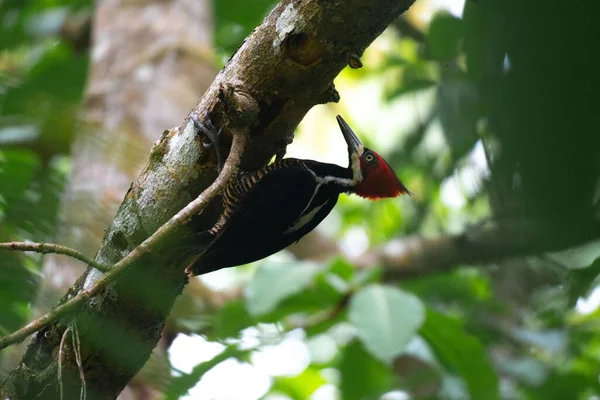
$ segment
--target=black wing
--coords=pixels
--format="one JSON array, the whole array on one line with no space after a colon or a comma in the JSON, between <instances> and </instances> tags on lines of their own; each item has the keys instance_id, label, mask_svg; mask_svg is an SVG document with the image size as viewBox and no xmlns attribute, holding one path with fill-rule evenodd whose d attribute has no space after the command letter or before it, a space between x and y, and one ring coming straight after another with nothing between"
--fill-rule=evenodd
<instances>
[{"instance_id":1,"label":"black wing","mask_svg":"<svg viewBox=\"0 0 600 400\"><path fill-rule=\"evenodd\" d=\"M329 213L337 201L338 193L321 185L317 192L317 183L311 172L299 166L289 166L289 167L273 170L256 183L252 188L239 202L236 208L214 240L194 263L187 268L196 274L207 273L219 269L248 263L261 259L286 247L299 239L318 225ZM311 213L311 218L301 224L294 225L301 216Z\"/></svg>"}]
</instances>

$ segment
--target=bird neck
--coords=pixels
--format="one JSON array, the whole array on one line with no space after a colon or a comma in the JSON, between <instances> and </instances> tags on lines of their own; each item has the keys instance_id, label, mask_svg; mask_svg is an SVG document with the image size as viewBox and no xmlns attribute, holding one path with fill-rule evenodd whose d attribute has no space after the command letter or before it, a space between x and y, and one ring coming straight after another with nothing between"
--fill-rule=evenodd
<instances>
[{"instance_id":1,"label":"bird neck","mask_svg":"<svg viewBox=\"0 0 600 400\"><path fill-rule=\"evenodd\" d=\"M360 154L356 152L351 152L349 159L349 167L347 167L351 170L352 176L352 186L355 187L362 182L363 178L362 169L360 158Z\"/></svg>"},{"instance_id":2,"label":"bird neck","mask_svg":"<svg viewBox=\"0 0 600 400\"><path fill-rule=\"evenodd\" d=\"M305 160L306 168L312 173L319 184L328 184L336 186L342 191L350 191L357 185L355 173L351 167L344 168L334 164L315 162L311 160ZM362 179L362 174L359 178Z\"/></svg>"}]
</instances>

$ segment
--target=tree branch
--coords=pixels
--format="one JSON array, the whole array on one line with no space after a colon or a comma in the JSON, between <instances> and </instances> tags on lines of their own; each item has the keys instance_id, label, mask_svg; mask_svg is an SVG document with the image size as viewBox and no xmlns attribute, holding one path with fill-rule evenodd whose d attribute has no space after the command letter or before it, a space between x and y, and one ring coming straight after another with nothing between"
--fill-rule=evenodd
<instances>
[{"instance_id":1,"label":"tree branch","mask_svg":"<svg viewBox=\"0 0 600 400\"><path fill-rule=\"evenodd\" d=\"M173 217L153 234L113 267L109 272L105 274L90 287L79 292L76 296L49 312L33 321L24 327L10 334L0 338L0 349L23 340L28 336L76 310L91 298L99 294L111 283L124 273L144 255L150 252L152 248L158 245L177 229L189 221L193 216L202 212L208 204L225 186L237 170L246 142L246 135L239 134L234 137L231 151L223 169L221 173L210 187ZM71 249L66 249L67 252L77 252Z\"/></svg>"},{"instance_id":2,"label":"tree branch","mask_svg":"<svg viewBox=\"0 0 600 400\"><path fill-rule=\"evenodd\" d=\"M361 262L361 266L384 265L384 279L393 281L443 272L465 265L487 264L505 259L562 250L600 238L600 225L592 216L579 218L571 216L567 218L553 218L501 221L493 225L473 227L462 234L444 236L436 238L410 237L391 241L381 248L366 254Z\"/></svg>"},{"instance_id":3,"label":"tree branch","mask_svg":"<svg viewBox=\"0 0 600 400\"><path fill-rule=\"evenodd\" d=\"M56 244L48 243L18 242L10 242L0 243L0 250L7 250L27 252L35 252L45 254L52 253L65 255L83 262L103 272L107 272L112 268L111 266L102 264L88 257L84 254L74 249L64 246Z\"/></svg>"},{"instance_id":4,"label":"tree branch","mask_svg":"<svg viewBox=\"0 0 600 400\"><path fill-rule=\"evenodd\" d=\"M350 260L358 269L366 269L380 266L384 266L384 281L397 281L444 272L466 265L483 265L510 258L535 255L548 252L559 251L600 238L600 223L591 215L572 215L564 218L552 218L508 219L490 223L471 226L465 232L455 235L445 235L435 238L428 238L416 235L391 240L382 246L371 248L361 255ZM321 260L332 257L341 252L334 240L325 236L314 230L297 244L288 248L297 259ZM313 246L301 243L306 240Z\"/></svg>"}]
</instances>

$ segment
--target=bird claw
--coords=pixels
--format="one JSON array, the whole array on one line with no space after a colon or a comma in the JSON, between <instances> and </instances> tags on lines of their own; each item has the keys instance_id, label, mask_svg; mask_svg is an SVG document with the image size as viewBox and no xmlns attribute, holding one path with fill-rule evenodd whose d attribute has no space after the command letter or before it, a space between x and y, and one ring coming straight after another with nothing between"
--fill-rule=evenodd
<instances>
[{"instance_id":1,"label":"bird claw","mask_svg":"<svg viewBox=\"0 0 600 400\"><path fill-rule=\"evenodd\" d=\"M203 142L202 144L205 149L210 149L208 148L214 147L216 155L217 161L217 169L219 174L223 167L222 156L219 147L219 140L221 136L223 129L222 127L217 130L213 124L207 111L205 114L205 124L202 123L194 114L190 114L190 118L201 133L202 132L207 138L209 142Z\"/></svg>"}]
</instances>

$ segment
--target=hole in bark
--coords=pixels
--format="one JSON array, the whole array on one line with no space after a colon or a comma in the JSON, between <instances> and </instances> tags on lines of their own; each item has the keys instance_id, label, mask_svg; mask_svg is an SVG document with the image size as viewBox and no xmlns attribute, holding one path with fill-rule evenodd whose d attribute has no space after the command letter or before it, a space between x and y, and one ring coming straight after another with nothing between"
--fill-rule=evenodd
<instances>
[{"instance_id":1,"label":"hole in bark","mask_svg":"<svg viewBox=\"0 0 600 400\"><path fill-rule=\"evenodd\" d=\"M127 240L125 236L121 231L118 231L114 233L112 238L112 242L117 249L121 251L124 250L128 248L128 244Z\"/></svg>"},{"instance_id":2,"label":"hole in bark","mask_svg":"<svg viewBox=\"0 0 600 400\"><path fill-rule=\"evenodd\" d=\"M288 36L285 41L286 54L297 63L304 67L310 66L321 60L325 52L325 48L318 39L304 33L296 33Z\"/></svg>"}]
</instances>

